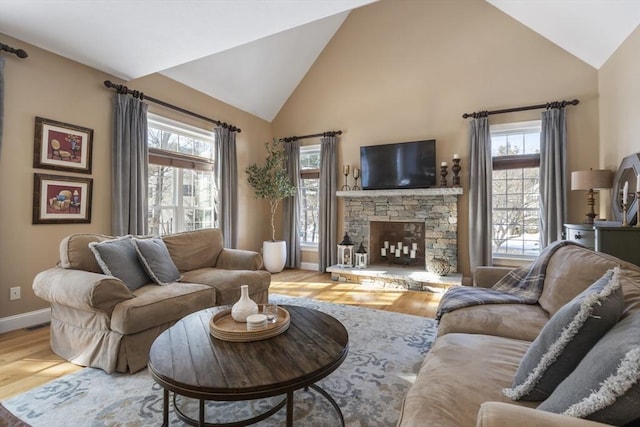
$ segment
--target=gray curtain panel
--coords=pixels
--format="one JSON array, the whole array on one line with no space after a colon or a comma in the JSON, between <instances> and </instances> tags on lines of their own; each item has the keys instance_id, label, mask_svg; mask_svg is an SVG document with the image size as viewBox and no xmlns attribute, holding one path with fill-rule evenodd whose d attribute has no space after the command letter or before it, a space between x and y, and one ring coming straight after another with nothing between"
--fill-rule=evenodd
<instances>
[{"instance_id":1,"label":"gray curtain panel","mask_svg":"<svg viewBox=\"0 0 640 427\"><path fill-rule=\"evenodd\" d=\"M2 154L2 138L3 132L4 110L4 66L6 61L4 57L0 57L0 159Z\"/></svg>"},{"instance_id":2,"label":"gray curtain panel","mask_svg":"<svg viewBox=\"0 0 640 427\"><path fill-rule=\"evenodd\" d=\"M139 235L147 234L148 230L147 218L148 214L147 186L148 182L148 144L147 115L148 105L138 99L126 94L116 94L114 98L114 110L112 156L112 235L124 235L128 234Z\"/></svg>"},{"instance_id":3,"label":"gray curtain panel","mask_svg":"<svg viewBox=\"0 0 640 427\"><path fill-rule=\"evenodd\" d=\"M564 108L555 108L542 112L542 124L540 158L540 189L541 249L555 241L562 239L562 232L567 210L567 181L566 136L566 120Z\"/></svg>"},{"instance_id":4,"label":"gray curtain panel","mask_svg":"<svg viewBox=\"0 0 640 427\"><path fill-rule=\"evenodd\" d=\"M327 268L337 263L337 243L336 239L337 227L337 199L336 195L337 187L337 177L338 173L337 164L337 152L336 148L337 142L337 137L322 137L321 142L319 204L319 242L318 246L319 262L319 272L325 272Z\"/></svg>"},{"instance_id":5,"label":"gray curtain panel","mask_svg":"<svg viewBox=\"0 0 640 427\"><path fill-rule=\"evenodd\" d=\"M492 164L491 141L488 117L475 118L470 122L469 133L470 161L469 180L469 247L470 265L472 273L479 266L492 265Z\"/></svg>"},{"instance_id":6,"label":"gray curtain panel","mask_svg":"<svg viewBox=\"0 0 640 427\"><path fill-rule=\"evenodd\" d=\"M219 226L223 233L224 243L224 247L229 248L237 248L237 208L238 204L237 193L238 184L237 171L236 133L224 127L219 127L214 130L215 134L216 154L216 170L217 186L219 193Z\"/></svg>"},{"instance_id":7,"label":"gray curtain panel","mask_svg":"<svg viewBox=\"0 0 640 427\"><path fill-rule=\"evenodd\" d=\"M287 262L286 266L290 268L300 268L301 264L301 249L299 229L299 212L300 190L300 145L299 141L292 141L285 144L286 166L288 175L291 181L298 189L296 195L284 198L283 205L284 238L287 243Z\"/></svg>"}]
</instances>

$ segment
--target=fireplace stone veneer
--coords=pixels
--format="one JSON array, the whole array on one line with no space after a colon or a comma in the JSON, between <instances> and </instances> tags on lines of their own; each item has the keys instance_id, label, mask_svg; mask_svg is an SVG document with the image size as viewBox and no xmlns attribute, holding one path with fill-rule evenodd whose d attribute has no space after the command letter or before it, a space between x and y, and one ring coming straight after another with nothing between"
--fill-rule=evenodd
<instances>
[{"instance_id":1,"label":"fireplace stone veneer","mask_svg":"<svg viewBox=\"0 0 640 427\"><path fill-rule=\"evenodd\" d=\"M357 246L362 241L370 254L377 254L372 258L378 260L382 243L381 238L370 239L370 222L424 222L424 243L418 243L422 265L412 265L405 267L420 271L425 271L430 260L434 258L442 258L447 260L451 267L451 273L456 273L458 265L457 252L457 240L458 196L463 193L462 188L434 188L430 189L338 191L337 196L343 198L345 230ZM380 265L388 265L388 262L381 262Z\"/></svg>"}]
</instances>

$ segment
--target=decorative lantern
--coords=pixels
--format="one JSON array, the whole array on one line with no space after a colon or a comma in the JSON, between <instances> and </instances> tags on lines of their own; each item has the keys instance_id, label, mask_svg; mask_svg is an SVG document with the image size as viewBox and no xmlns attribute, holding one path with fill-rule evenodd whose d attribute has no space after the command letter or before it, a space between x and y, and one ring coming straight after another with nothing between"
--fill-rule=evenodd
<instances>
[{"instance_id":1,"label":"decorative lantern","mask_svg":"<svg viewBox=\"0 0 640 427\"><path fill-rule=\"evenodd\" d=\"M339 243L337 247L338 249L338 266L343 267L353 267L353 242L346 232L341 243Z\"/></svg>"},{"instance_id":2,"label":"decorative lantern","mask_svg":"<svg viewBox=\"0 0 640 427\"><path fill-rule=\"evenodd\" d=\"M366 251L363 245L363 242L361 242L359 247L357 251L356 252L356 262L355 267L361 269L363 269L367 267L368 261L368 256Z\"/></svg>"}]
</instances>

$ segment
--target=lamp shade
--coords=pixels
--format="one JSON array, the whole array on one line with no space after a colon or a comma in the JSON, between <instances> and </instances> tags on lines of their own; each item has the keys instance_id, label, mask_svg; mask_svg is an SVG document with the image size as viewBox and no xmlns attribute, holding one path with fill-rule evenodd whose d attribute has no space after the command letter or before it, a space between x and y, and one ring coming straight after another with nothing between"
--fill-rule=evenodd
<instances>
[{"instance_id":1,"label":"lamp shade","mask_svg":"<svg viewBox=\"0 0 640 427\"><path fill-rule=\"evenodd\" d=\"M609 170L592 170L578 171L571 172L571 190L607 189L612 187L613 173Z\"/></svg>"}]
</instances>

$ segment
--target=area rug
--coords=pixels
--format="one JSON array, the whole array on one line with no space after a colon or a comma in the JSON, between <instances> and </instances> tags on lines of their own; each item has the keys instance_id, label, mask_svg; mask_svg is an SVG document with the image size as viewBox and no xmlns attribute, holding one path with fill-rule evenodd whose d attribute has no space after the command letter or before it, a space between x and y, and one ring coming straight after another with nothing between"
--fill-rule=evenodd
<instances>
[{"instance_id":1,"label":"area rug","mask_svg":"<svg viewBox=\"0 0 640 427\"><path fill-rule=\"evenodd\" d=\"M334 316L344 324L349 333L350 344L348 357L336 371L318 383L335 399L341 409L347 426L387 427L397 424L403 399L435 337L436 325L433 319L378 310L275 295L270 297L280 304L297 305L316 309ZM146 369L133 375L119 374L109 375L98 369L86 368L30 391L1 402L16 417L33 427L74 426L157 426L162 424L162 388L153 381ZM336 412L322 396L311 389L294 392L294 425L333 427L339 425ZM280 398L231 403L207 402L207 422L227 422L255 414L276 403ZM284 425L285 413L284 407L273 416L255 425L263 427ZM190 415L197 417L197 401L180 397L178 404ZM170 415L170 426L184 425L174 413L172 404Z\"/></svg>"}]
</instances>

